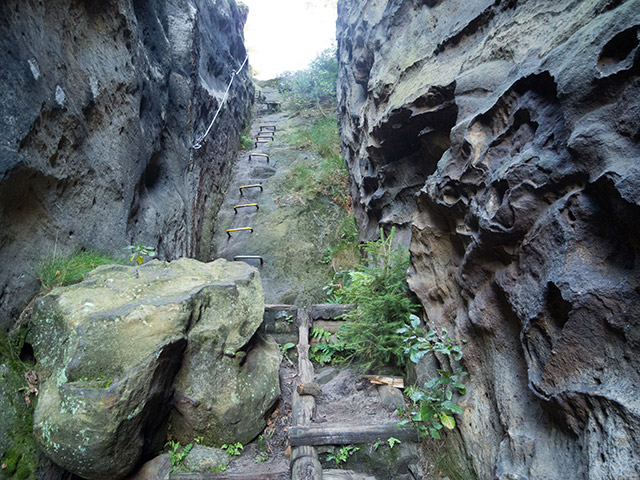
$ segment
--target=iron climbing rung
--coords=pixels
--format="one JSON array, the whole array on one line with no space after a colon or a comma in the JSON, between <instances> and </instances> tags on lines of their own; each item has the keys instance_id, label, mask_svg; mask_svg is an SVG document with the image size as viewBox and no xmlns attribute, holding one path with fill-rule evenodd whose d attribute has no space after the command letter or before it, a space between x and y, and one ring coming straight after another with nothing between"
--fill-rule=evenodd
<instances>
[{"instance_id":1,"label":"iron climbing rung","mask_svg":"<svg viewBox=\"0 0 640 480\"><path fill-rule=\"evenodd\" d=\"M275 132L276 130L276 125L260 125L259 128L260 132L265 131L271 131Z\"/></svg>"},{"instance_id":2,"label":"iron climbing rung","mask_svg":"<svg viewBox=\"0 0 640 480\"><path fill-rule=\"evenodd\" d=\"M231 232L250 231L252 234L253 232L253 227L241 227L239 228L227 229L226 232L229 238L231 237Z\"/></svg>"},{"instance_id":3,"label":"iron climbing rung","mask_svg":"<svg viewBox=\"0 0 640 480\"><path fill-rule=\"evenodd\" d=\"M237 209L240 208L252 207L256 207L256 210L259 210L259 205L256 203L252 203L248 204L243 204L235 205L233 208L235 213L237 214Z\"/></svg>"},{"instance_id":4,"label":"iron climbing rung","mask_svg":"<svg viewBox=\"0 0 640 480\"><path fill-rule=\"evenodd\" d=\"M265 157L268 164L270 160L270 158L268 154L258 153L250 153L249 156L249 160L251 160L251 158L255 156L260 157Z\"/></svg>"},{"instance_id":5,"label":"iron climbing rung","mask_svg":"<svg viewBox=\"0 0 640 480\"><path fill-rule=\"evenodd\" d=\"M239 186L240 195L243 195L243 189L252 188L260 188L261 191L263 191L263 187L262 184L250 184L252 185L247 185Z\"/></svg>"},{"instance_id":6,"label":"iron climbing rung","mask_svg":"<svg viewBox=\"0 0 640 480\"><path fill-rule=\"evenodd\" d=\"M243 260L259 260L261 266L264 262L263 257L255 255L237 255L235 256L234 257L234 261Z\"/></svg>"},{"instance_id":7,"label":"iron climbing rung","mask_svg":"<svg viewBox=\"0 0 640 480\"><path fill-rule=\"evenodd\" d=\"M255 147L256 149L259 143L261 144L268 143L270 142L268 140L264 140L260 139L261 140L256 140L255 143Z\"/></svg>"},{"instance_id":8,"label":"iron climbing rung","mask_svg":"<svg viewBox=\"0 0 640 480\"><path fill-rule=\"evenodd\" d=\"M274 138L275 132L273 131L261 131L257 133L256 138Z\"/></svg>"}]
</instances>

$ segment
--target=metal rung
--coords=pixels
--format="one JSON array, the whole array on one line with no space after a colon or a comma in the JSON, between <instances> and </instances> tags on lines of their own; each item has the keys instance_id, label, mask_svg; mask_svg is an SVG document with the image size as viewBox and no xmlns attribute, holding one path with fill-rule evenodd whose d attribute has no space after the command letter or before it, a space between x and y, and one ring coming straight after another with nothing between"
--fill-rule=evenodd
<instances>
[{"instance_id":1,"label":"metal rung","mask_svg":"<svg viewBox=\"0 0 640 480\"><path fill-rule=\"evenodd\" d=\"M239 187L240 195L244 194L242 190L248 188L260 188L261 191L263 191L263 187L262 184L253 184L249 185L244 185Z\"/></svg>"},{"instance_id":2,"label":"metal rung","mask_svg":"<svg viewBox=\"0 0 640 480\"><path fill-rule=\"evenodd\" d=\"M256 207L256 210L259 210L259 205L256 203L253 203L249 204L244 204L236 205L233 207L235 214L237 214L237 210L238 208L251 207Z\"/></svg>"},{"instance_id":3,"label":"metal rung","mask_svg":"<svg viewBox=\"0 0 640 480\"><path fill-rule=\"evenodd\" d=\"M268 154L258 153L250 153L249 155L249 159L250 161L253 156L264 157L266 158L267 163L269 163L270 159L269 155Z\"/></svg>"},{"instance_id":4,"label":"metal rung","mask_svg":"<svg viewBox=\"0 0 640 480\"><path fill-rule=\"evenodd\" d=\"M257 140L262 140L266 139L270 140L274 140L275 138L273 135L267 136L264 135L265 132L261 132L263 133L259 133L255 138Z\"/></svg>"},{"instance_id":5,"label":"metal rung","mask_svg":"<svg viewBox=\"0 0 640 480\"><path fill-rule=\"evenodd\" d=\"M255 145L256 149L258 145L260 143L269 143L269 141L265 140L257 140L255 141Z\"/></svg>"},{"instance_id":6,"label":"metal rung","mask_svg":"<svg viewBox=\"0 0 640 480\"><path fill-rule=\"evenodd\" d=\"M233 257L234 261L243 260L258 260L260 261L260 265L263 265L264 262L263 257L255 255L237 255Z\"/></svg>"},{"instance_id":7,"label":"metal rung","mask_svg":"<svg viewBox=\"0 0 640 480\"><path fill-rule=\"evenodd\" d=\"M276 125L261 125L260 127L259 125L260 132L265 131L271 131L275 132L276 130Z\"/></svg>"},{"instance_id":8,"label":"metal rung","mask_svg":"<svg viewBox=\"0 0 640 480\"><path fill-rule=\"evenodd\" d=\"M229 238L231 237L231 232L247 231L251 231L249 232L253 233L253 227L239 227L241 228L227 229L226 232Z\"/></svg>"}]
</instances>

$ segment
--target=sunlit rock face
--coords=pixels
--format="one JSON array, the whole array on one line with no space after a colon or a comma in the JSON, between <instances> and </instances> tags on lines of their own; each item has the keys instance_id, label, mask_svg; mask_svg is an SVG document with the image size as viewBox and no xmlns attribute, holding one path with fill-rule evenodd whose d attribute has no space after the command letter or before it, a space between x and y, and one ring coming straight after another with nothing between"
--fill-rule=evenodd
<instances>
[{"instance_id":1,"label":"sunlit rock face","mask_svg":"<svg viewBox=\"0 0 640 480\"><path fill-rule=\"evenodd\" d=\"M371 238L380 225L398 227L413 256L409 282L432 326L445 326L459 338L466 338L465 363L470 375L468 394L460 400L466 412L457 421L464 457L481 479L578 479L639 478L640 404L636 395L640 387L640 298L638 269L640 178L638 160L640 153L640 9L637 1L496 2L343 0L339 2L340 120L344 151L351 174L354 207L365 236Z\"/></svg>"},{"instance_id":2,"label":"sunlit rock face","mask_svg":"<svg viewBox=\"0 0 640 480\"><path fill-rule=\"evenodd\" d=\"M162 258L170 259L185 255L208 259L212 225L232 159L238 147L239 132L245 126L253 94L247 67L236 77L227 102L202 149L190 149L193 140L206 129L222 97L233 70L239 68L246 56L242 31L247 11L232 0L114 0L95 2L80 0L8 0L0 3L0 132L0 265L0 326L7 327L14 315L39 288L34 268L44 257L62 254L83 246L121 255L123 247L138 241L157 247Z\"/></svg>"}]
</instances>

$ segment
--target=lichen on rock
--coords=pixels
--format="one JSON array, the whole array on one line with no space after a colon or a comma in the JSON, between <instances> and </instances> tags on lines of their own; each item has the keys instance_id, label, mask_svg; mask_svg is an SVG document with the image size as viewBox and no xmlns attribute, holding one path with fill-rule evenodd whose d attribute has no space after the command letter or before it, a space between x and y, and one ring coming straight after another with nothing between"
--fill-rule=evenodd
<instances>
[{"instance_id":1,"label":"lichen on rock","mask_svg":"<svg viewBox=\"0 0 640 480\"><path fill-rule=\"evenodd\" d=\"M87 479L122 478L144 458L158 451L164 443L173 396L173 384L186 352L201 351L201 344L193 340L207 338L204 344L217 346L218 359L224 355L239 358L243 347L247 348L248 359L257 354L247 345L262 321L264 307L259 272L243 263L219 260L206 264L190 259L181 259L170 263L154 261L139 267L106 266L96 269L80 284L55 289L36 303L29 339L34 348L41 380L40 396L34 415L34 433L39 446L54 462ZM228 377L208 369L198 377L191 377L190 390L209 383L219 390L227 390ZM258 382L267 384L270 376L278 382L277 365L272 370L263 360ZM248 421L259 422L269 405L251 404ZM255 381L250 368L244 382ZM206 425L195 423L194 427L205 429ZM189 354L183 363L189 366Z\"/></svg>"}]
</instances>

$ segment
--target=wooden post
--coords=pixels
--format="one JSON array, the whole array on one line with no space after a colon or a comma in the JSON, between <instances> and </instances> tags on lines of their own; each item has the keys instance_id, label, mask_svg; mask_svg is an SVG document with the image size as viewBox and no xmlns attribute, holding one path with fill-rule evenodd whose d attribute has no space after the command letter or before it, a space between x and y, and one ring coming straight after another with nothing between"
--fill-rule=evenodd
<instances>
[{"instance_id":1,"label":"wooden post","mask_svg":"<svg viewBox=\"0 0 640 480\"><path fill-rule=\"evenodd\" d=\"M322 469L316 450L311 446L301 446L292 449L291 458L291 480L322 480ZM302 308L298 310L299 338L297 349L298 353L298 382L303 385L313 383L313 366L309 358L309 331L311 327L311 319L308 311ZM309 426L316 406L315 396L309 395L300 395L297 388L293 393L292 404L291 429L295 426Z\"/></svg>"}]
</instances>

